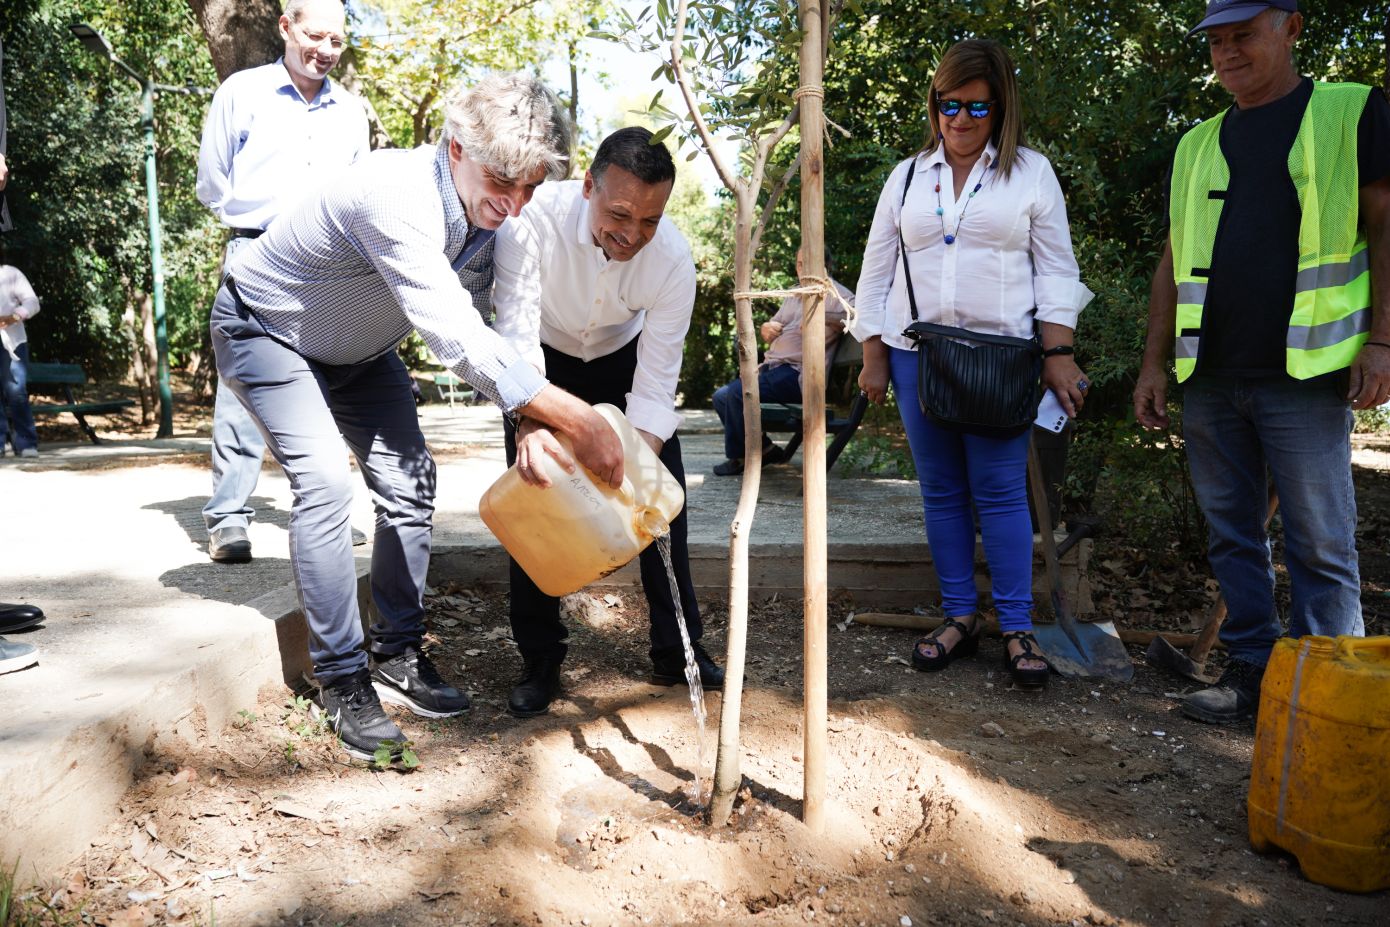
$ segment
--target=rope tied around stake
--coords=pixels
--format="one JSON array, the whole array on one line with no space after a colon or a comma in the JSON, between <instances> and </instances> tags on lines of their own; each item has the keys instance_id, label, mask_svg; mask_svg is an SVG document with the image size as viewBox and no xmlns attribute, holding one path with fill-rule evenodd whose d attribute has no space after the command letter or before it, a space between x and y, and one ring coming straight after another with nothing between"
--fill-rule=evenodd
<instances>
[{"instance_id":1,"label":"rope tied around stake","mask_svg":"<svg viewBox=\"0 0 1390 927\"><path fill-rule=\"evenodd\" d=\"M823 87L818 85L805 85L798 88L793 94L793 102L799 102L802 96L815 96L824 99L825 95Z\"/></svg>"},{"instance_id":2,"label":"rope tied around stake","mask_svg":"<svg viewBox=\"0 0 1390 927\"><path fill-rule=\"evenodd\" d=\"M844 322L847 331L857 319L857 313L854 306L844 298L829 277L803 277L801 286L788 289L768 290L736 291L733 295L735 301L743 299L780 299L792 296L808 296L819 295L833 297L845 309L846 315Z\"/></svg>"}]
</instances>

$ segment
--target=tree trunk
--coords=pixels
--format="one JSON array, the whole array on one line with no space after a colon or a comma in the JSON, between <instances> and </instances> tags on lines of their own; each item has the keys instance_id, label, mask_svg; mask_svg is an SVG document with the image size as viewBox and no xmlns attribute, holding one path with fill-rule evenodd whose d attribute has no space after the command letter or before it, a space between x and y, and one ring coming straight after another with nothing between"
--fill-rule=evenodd
<instances>
[{"instance_id":1,"label":"tree trunk","mask_svg":"<svg viewBox=\"0 0 1390 927\"><path fill-rule=\"evenodd\" d=\"M743 386L745 429L745 451L741 490L730 532L730 570L729 613L726 637L726 675L722 700L714 785L710 810L710 823L721 827L728 822L741 781L739 739L749 603L749 545L761 479L762 445L761 413L757 365L757 345L750 298L735 300L740 379ZM751 242L753 218L761 177L742 181L736 195L735 293L751 291Z\"/></svg>"},{"instance_id":2,"label":"tree trunk","mask_svg":"<svg viewBox=\"0 0 1390 927\"><path fill-rule=\"evenodd\" d=\"M151 398L152 392L152 381L145 359L141 334L142 328L137 322L135 303L135 295L127 285L125 308L122 317L122 326L128 345L131 361L131 376L136 386L140 405L142 426L150 424L152 420Z\"/></svg>"},{"instance_id":3,"label":"tree trunk","mask_svg":"<svg viewBox=\"0 0 1390 927\"><path fill-rule=\"evenodd\" d=\"M278 31L278 21L281 14L281 5L274 0L188 0L207 40L212 60L220 81L237 71L273 62L284 53L284 42Z\"/></svg>"},{"instance_id":4,"label":"tree trunk","mask_svg":"<svg viewBox=\"0 0 1390 927\"><path fill-rule=\"evenodd\" d=\"M577 61L577 43L572 40L569 44L569 64L570 90L569 111L571 124L577 133L578 129L578 105L579 95Z\"/></svg>"},{"instance_id":5,"label":"tree trunk","mask_svg":"<svg viewBox=\"0 0 1390 927\"><path fill-rule=\"evenodd\" d=\"M370 147L374 149L395 147L394 142L371 101L364 91L358 74L356 48L348 47L339 62L337 77L339 84L358 98L365 110L369 127Z\"/></svg>"}]
</instances>

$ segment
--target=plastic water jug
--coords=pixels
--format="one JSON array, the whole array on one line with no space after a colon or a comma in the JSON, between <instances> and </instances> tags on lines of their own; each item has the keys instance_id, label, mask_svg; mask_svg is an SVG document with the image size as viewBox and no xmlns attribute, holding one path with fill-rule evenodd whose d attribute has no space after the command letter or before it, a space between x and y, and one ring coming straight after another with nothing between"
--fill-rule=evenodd
<instances>
[{"instance_id":1,"label":"plastic water jug","mask_svg":"<svg viewBox=\"0 0 1390 927\"><path fill-rule=\"evenodd\" d=\"M1364 892L1390 888L1390 688L1390 636L1367 638L1308 636L1278 641L1263 679L1248 801L1250 839L1257 852L1279 847L1294 855L1308 879L1342 890Z\"/></svg>"},{"instance_id":2,"label":"plastic water jug","mask_svg":"<svg viewBox=\"0 0 1390 927\"><path fill-rule=\"evenodd\" d=\"M617 432L624 451L624 476L621 488L611 488L581 466L567 474L553 458L543 454L541 464L552 485L545 489L526 484L512 466L485 492L480 502L480 515L487 526L542 592L555 597L570 594L626 565L666 530L685 504L681 486L619 409L608 403L593 406ZM566 436L557 436L568 452L573 450Z\"/></svg>"}]
</instances>

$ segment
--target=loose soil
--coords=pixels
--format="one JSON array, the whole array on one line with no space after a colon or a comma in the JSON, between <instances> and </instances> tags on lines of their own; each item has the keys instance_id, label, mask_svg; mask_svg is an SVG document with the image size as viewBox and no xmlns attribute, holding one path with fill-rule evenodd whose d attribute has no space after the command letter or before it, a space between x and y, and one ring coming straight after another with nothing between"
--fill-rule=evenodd
<instances>
[{"instance_id":1,"label":"loose soil","mask_svg":"<svg viewBox=\"0 0 1390 927\"><path fill-rule=\"evenodd\" d=\"M66 871L43 881L33 896L62 916L99 924L332 924L621 925L686 923L899 925L1368 925L1388 923L1390 893L1350 896L1307 882L1291 857L1251 852L1244 809L1254 725L1211 727L1184 720L1172 698L1192 685L1146 665L1136 647L1136 680L1126 687L1056 678L1039 694L1010 686L997 640L940 674L918 674L905 664L915 634L843 623L856 604L843 596L831 600L829 814L824 834L810 834L801 823L800 602L772 600L753 607L743 718L743 788L731 827L711 829L687 797L697 750L686 692L647 685L645 607L638 595L576 595L565 602L572 635L563 697L548 716L522 722L503 710L520 661L508 636L505 598L445 584L429 597L431 651L440 668L472 691L475 707L463 718L430 722L389 709L412 738L419 768L376 770L350 761L308 716L306 703L269 690L228 729L149 753L117 823ZM1162 562L1111 539L1097 546L1092 581L1100 614L1131 628L1183 628L1215 598L1201 566ZM1363 591L1369 634L1390 634L1390 563L1383 543L1390 514L1390 469L1359 469ZM728 607L705 602L708 648L721 654ZM710 714L717 719L720 695L709 695Z\"/></svg>"}]
</instances>

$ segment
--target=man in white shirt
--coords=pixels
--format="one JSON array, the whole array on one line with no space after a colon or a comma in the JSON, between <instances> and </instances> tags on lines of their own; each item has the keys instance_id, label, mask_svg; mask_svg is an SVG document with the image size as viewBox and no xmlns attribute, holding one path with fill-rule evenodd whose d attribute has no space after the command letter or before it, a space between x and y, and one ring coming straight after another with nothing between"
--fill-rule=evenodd
<instances>
[{"instance_id":1,"label":"man in white shirt","mask_svg":"<svg viewBox=\"0 0 1390 927\"><path fill-rule=\"evenodd\" d=\"M288 0L278 24L286 49L279 62L231 74L215 94L204 125L198 167L196 194L231 230L222 265L224 275L233 267L235 255L306 195L368 150L368 123L360 101L327 78L342 54L345 30L344 8L340 0ZM209 532L209 556L216 562L239 563L250 561L253 552L246 529L255 512L248 501L256 486L265 450L264 438L233 392L219 381L215 405L212 440L213 491L202 513Z\"/></svg>"},{"instance_id":2,"label":"man in white shirt","mask_svg":"<svg viewBox=\"0 0 1390 927\"><path fill-rule=\"evenodd\" d=\"M584 180L545 185L521 214L498 230L495 260L495 328L555 384L589 403L607 402L620 407L684 488L685 480L677 430L682 418L674 410L676 388L695 295L695 270L687 240L663 214L676 174L670 153L644 128L628 127L611 134L601 144ZM522 718L545 713L559 691L559 670L567 650L567 632L560 619L558 599L544 595L513 560L511 564L511 624L526 668L509 699L509 711ZM643 585L650 611L653 684L683 684L685 663L670 580L654 544L640 558ZM686 512L671 523L671 558L683 613L705 688L722 689L723 672L699 645L702 628L688 561ZM535 435L555 445L529 417L507 432L508 458L527 477L530 467L527 445L516 451L518 435L532 447Z\"/></svg>"}]
</instances>

